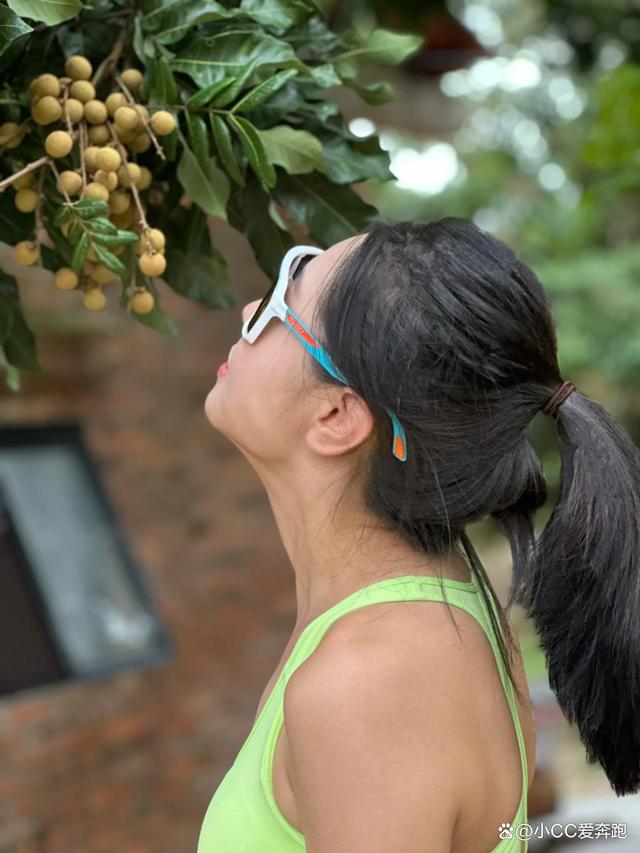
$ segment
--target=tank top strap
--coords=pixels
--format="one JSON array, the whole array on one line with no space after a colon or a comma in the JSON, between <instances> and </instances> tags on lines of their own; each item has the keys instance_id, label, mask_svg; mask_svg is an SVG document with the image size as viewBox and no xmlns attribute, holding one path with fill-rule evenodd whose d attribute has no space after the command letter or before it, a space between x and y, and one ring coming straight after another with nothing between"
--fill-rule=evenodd
<instances>
[{"instance_id":1,"label":"tank top strap","mask_svg":"<svg viewBox=\"0 0 640 853\"><path fill-rule=\"evenodd\" d=\"M343 615L371 604L410 600L420 600L447 601L455 604L470 612L475 618L484 623L485 615L477 596L479 585L475 578L469 583L446 578L442 579L431 576L413 575L405 575L381 580L357 590L322 613L309 623L301 633L285 664L282 674L282 680L284 687L292 674L316 649L329 627Z\"/></svg>"},{"instance_id":2,"label":"tank top strap","mask_svg":"<svg viewBox=\"0 0 640 853\"><path fill-rule=\"evenodd\" d=\"M282 696L288 681L295 671L316 649L329 627L343 615L371 604L407 600L424 600L449 603L466 611L479 622L490 644L495 659L514 725L520 753L522 777L521 819L526 822L526 796L528 776L526 750L514 690L501 655L499 645L479 583L475 576L470 582L457 581L452 579L418 575L405 575L382 580L357 590L322 613L306 626L299 637L283 668L278 693ZM498 627L500 622L495 604L487 592Z\"/></svg>"}]
</instances>

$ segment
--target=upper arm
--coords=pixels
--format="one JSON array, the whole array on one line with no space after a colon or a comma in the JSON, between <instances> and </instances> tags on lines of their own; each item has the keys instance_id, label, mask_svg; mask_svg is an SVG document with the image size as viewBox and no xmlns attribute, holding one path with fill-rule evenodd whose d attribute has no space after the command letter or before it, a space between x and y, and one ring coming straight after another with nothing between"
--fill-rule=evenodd
<instances>
[{"instance_id":1,"label":"upper arm","mask_svg":"<svg viewBox=\"0 0 640 853\"><path fill-rule=\"evenodd\" d=\"M414 853L418 850L434 853L449 851L456 817L456 780L447 746L447 716L441 702L434 701L431 684L438 682L408 663L382 644L340 643L327 642L296 670L287 685L284 701L290 779L309 853Z\"/></svg>"}]
</instances>

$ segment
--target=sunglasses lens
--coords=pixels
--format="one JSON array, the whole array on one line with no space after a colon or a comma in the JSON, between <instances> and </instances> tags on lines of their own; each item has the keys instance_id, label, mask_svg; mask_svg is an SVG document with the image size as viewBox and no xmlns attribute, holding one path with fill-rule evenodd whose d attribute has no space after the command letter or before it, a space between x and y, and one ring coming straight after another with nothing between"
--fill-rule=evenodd
<instances>
[{"instance_id":1,"label":"sunglasses lens","mask_svg":"<svg viewBox=\"0 0 640 853\"><path fill-rule=\"evenodd\" d=\"M248 322L247 331L250 331L254 324L259 318L269 303L276 286L275 282L263 298L258 307Z\"/></svg>"}]
</instances>

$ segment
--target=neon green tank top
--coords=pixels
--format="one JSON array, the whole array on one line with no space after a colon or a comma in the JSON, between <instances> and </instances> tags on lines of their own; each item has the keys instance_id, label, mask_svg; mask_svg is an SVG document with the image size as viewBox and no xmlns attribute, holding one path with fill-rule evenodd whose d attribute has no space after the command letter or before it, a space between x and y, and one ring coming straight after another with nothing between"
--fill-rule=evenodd
<instances>
[{"instance_id":1,"label":"neon green tank top","mask_svg":"<svg viewBox=\"0 0 640 853\"><path fill-rule=\"evenodd\" d=\"M382 580L360 589L338 602L309 623L301 633L250 732L208 805L200 831L197 853L299 853L306 850L304 835L289 823L281 813L275 801L272 784L272 768L276 743L283 724L283 698L286 684L293 673L317 647L330 625L344 614L370 604L408 600L445 601L464 610L477 619L487 636L495 657L515 727L521 758L522 777L520 802L516 813L500 834L496 826L496 838L501 838L491 853L522 853L529 849L526 841L518 841L514 832L519 823L527 823L527 757L513 687L504 667L497 642L477 580L465 582L445 578L442 582L446 591L445 599L439 578L408 575ZM513 837L504 837L511 832Z\"/></svg>"}]
</instances>

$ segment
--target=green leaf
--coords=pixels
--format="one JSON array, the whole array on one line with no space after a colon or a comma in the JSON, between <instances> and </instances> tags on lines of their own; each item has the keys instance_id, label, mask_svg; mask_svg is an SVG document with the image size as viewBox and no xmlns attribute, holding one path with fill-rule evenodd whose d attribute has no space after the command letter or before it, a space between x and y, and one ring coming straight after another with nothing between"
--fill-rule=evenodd
<instances>
[{"instance_id":1,"label":"green leaf","mask_svg":"<svg viewBox=\"0 0 640 853\"><path fill-rule=\"evenodd\" d=\"M229 289L229 284L226 263L221 255L213 250L210 254L187 252L171 246L166 252L167 266L163 279L173 290L186 298L211 308L227 308L235 305L236 301Z\"/></svg>"},{"instance_id":2,"label":"green leaf","mask_svg":"<svg viewBox=\"0 0 640 853\"><path fill-rule=\"evenodd\" d=\"M241 117L229 113L229 121L238 134L245 154L253 169L267 188L275 187L276 179L275 170L267 158L264 146L258 131L249 121Z\"/></svg>"},{"instance_id":3,"label":"green leaf","mask_svg":"<svg viewBox=\"0 0 640 853\"><path fill-rule=\"evenodd\" d=\"M278 227L269 212L270 196L264 191L257 178L252 172L247 175L247 184L244 190L235 188L229 203L229 221L233 228L246 236L252 247L258 264L270 279L274 280L284 254L295 243L292 235L288 231Z\"/></svg>"},{"instance_id":4,"label":"green leaf","mask_svg":"<svg viewBox=\"0 0 640 853\"><path fill-rule=\"evenodd\" d=\"M167 59L163 56L157 56L151 62L151 82L149 103L151 106L160 104L165 105L175 104L179 102L178 91L177 85L170 65Z\"/></svg>"},{"instance_id":5,"label":"green leaf","mask_svg":"<svg viewBox=\"0 0 640 853\"><path fill-rule=\"evenodd\" d=\"M101 263L109 269L118 275L124 275L126 271L125 266L119 258L100 245L97 241L93 241L92 246L97 259Z\"/></svg>"},{"instance_id":6,"label":"green leaf","mask_svg":"<svg viewBox=\"0 0 640 853\"><path fill-rule=\"evenodd\" d=\"M178 179L187 195L208 214L219 216L226 219L226 206L230 189L228 179L225 173L218 168L214 158L210 158L208 173L203 171L196 157L186 144L183 144L183 150L177 171Z\"/></svg>"},{"instance_id":7,"label":"green leaf","mask_svg":"<svg viewBox=\"0 0 640 853\"><path fill-rule=\"evenodd\" d=\"M244 111L248 111L253 109L261 104L268 99L285 84L288 80L297 75L298 71L294 68L290 68L277 72L276 74L259 84L243 96L233 107L231 112Z\"/></svg>"},{"instance_id":8,"label":"green leaf","mask_svg":"<svg viewBox=\"0 0 640 853\"><path fill-rule=\"evenodd\" d=\"M398 64L402 62L424 45L424 38L413 34L400 33L383 28L376 28L364 36L358 37L356 46L332 58L341 60L354 59L364 62L372 62L384 64Z\"/></svg>"},{"instance_id":9,"label":"green leaf","mask_svg":"<svg viewBox=\"0 0 640 853\"><path fill-rule=\"evenodd\" d=\"M50 26L56 25L73 17L81 11L82 7L80 0L7 0L7 4L18 16L42 22Z\"/></svg>"},{"instance_id":10,"label":"green leaf","mask_svg":"<svg viewBox=\"0 0 640 853\"><path fill-rule=\"evenodd\" d=\"M236 28L223 31L213 36L208 36L198 33L179 55L171 60L171 67L190 76L197 85L208 86L228 76L237 76L246 68L249 63L256 62L256 67L296 67L302 71L307 67L298 59L292 47L286 42L267 34L248 29Z\"/></svg>"},{"instance_id":11,"label":"green leaf","mask_svg":"<svg viewBox=\"0 0 640 853\"><path fill-rule=\"evenodd\" d=\"M99 215L107 212L108 208L108 204L101 199L89 197L80 200L74 203L73 208L83 220L87 220Z\"/></svg>"},{"instance_id":12,"label":"green leaf","mask_svg":"<svg viewBox=\"0 0 640 853\"><path fill-rule=\"evenodd\" d=\"M298 221L307 226L313 238L325 247L360 232L377 213L376 208L366 203L350 187L336 185L323 176L317 173L306 175L290 175L279 171L277 184L272 193L276 200Z\"/></svg>"},{"instance_id":13,"label":"green leaf","mask_svg":"<svg viewBox=\"0 0 640 853\"><path fill-rule=\"evenodd\" d=\"M317 138L307 131L294 129L287 125L280 125L259 132L268 160L272 163L283 167L291 174L311 172L315 169L323 170L326 164L321 143Z\"/></svg>"},{"instance_id":14,"label":"green leaf","mask_svg":"<svg viewBox=\"0 0 640 853\"><path fill-rule=\"evenodd\" d=\"M3 319L2 344L4 356L4 362L14 368L26 368L39 375L44 371L38 360L33 333L27 324L23 315L17 284L15 278L0 270L0 315Z\"/></svg>"},{"instance_id":15,"label":"green leaf","mask_svg":"<svg viewBox=\"0 0 640 853\"><path fill-rule=\"evenodd\" d=\"M79 273L88 253L89 247L89 234L85 231L80 238L74 248L71 258L71 268L77 273Z\"/></svg>"},{"instance_id":16,"label":"green leaf","mask_svg":"<svg viewBox=\"0 0 640 853\"><path fill-rule=\"evenodd\" d=\"M237 184L244 186L245 182L244 178L236 159L230 132L226 124L219 114L210 113L210 123L215 143L221 160L228 173Z\"/></svg>"},{"instance_id":17,"label":"green leaf","mask_svg":"<svg viewBox=\"0 0 640 853\"><path fill-rule=\"evenodd\" d=\"M80 219L76 216L73 220L67 232L67 241L73 246L75 246L85 230Z\"/></svg>"},{"instance_id":18,"label":"green leaf","mask_svg":"<svg viewBox=\"0 0 640 853\"><path fill-rule=\"evenodd\" d=\"M69 205L66 204L61 207L58 210L55 214L53 220L54 225L60 227L66 223L71 219L72 214L71 209Z\"/></svg>"},{"instance_id":19,"label":"green leaf","mask_svg":"<svg viewBox=\"0 0 640 853\"><path fill-rule=\"evenodd\" d=\"M215 83L198 90L195 94L190 97L186 103L187 108L191 111L195 111L210 103L216 95L233 83L235 78L231 76L220 80Z\"/></svg>"},{"instance_id":20,"label":"green leaf","mask_svg":"<svg viewBox=\"0 0 640 853\"><path fill-rule=\"evenodd\" d=\"M98 243L105 246L116 246L129 244L138 242L140 236L134 232L123 230L118 232L115 234L106 234L102 233L98 234L94 233L92 237L94 244Z\"/></svg>"},{"instance_id":21,"label":"green leaf","mask_svg":"<svg viewBox=\"0 0 640 853\"><path fill-rule=\"evenodd\" d=\"M384 181L391 180L395 177L388 166L390 161L388 152L380 147L378 136L372 136L366 139L358 139L348 140L335 134L319 131L318 133L323 148L325 160L325 167L320 169L335 183L342 184L350 184L360 180L375 179Z\"/></svg>"},{"instance_id":22,"label":"green leaf","mask_svg":"<svg viewBox=\"0 0 640 853\"><path fill-rule=\"evenodd\" d=\"M389 102L394 98L395 94L393 87L388 82L378 82L367 85L359 85L352 79L345 79L344 83L355 91L366 103L374 105L380 105Z\"/></svg>"},{"instance_id":23,"label":"green leaf","mask_svg":"<svg viewBox=\"0 0 640 853\"><path fill-rule=\"evenodd\" d=\"M242 71L232 78L232 82L215 96L212 103L214 107L225 107L229 104L234 101L253 74L258 62L258 59L252 59Z\"/></svg>"},{"instance_id":24,"label":"green leaf","mask_svg":"<svg viewBox=\"0 0 640 853\"><path fill-rule=\"evenodd\" d=\"M228 10L214 0L173 0L173 2L158 3L156 8L142 19L143 30L148 33L152 33L155 42L166 45L175 43L181 39L196 25L209 21L228 17L234 14L236 10Z\"/></svg>"},{"instance_id":25,"label":"green leaf","mask_svg":"<svg viewBox=\"0 0 640 853\"><path fill-rule=\"evenodd\" d=\"M276 34L281 35L293 26L299 26L307 20L315 11L313 4L304 0L243 0L240 4L240 10L247 13L253 19L263 26L272 29Z\"/></svg>"},{"instance_id":26,"label":"green leaf","mask_svg":"<svg viewBox=\"0 0 640 853\"><path fill-rule=\"evenodd\" d=\"M106 218L98 217L91 220L90 227L93 234L114 234L118 233L118 229L116 225Z\"/></svg>"},{"instance_id":27,"label":"green leaf","mask_svg":"<svg viewBox=\"0 0 640 853\"><path fill-rule=\"evenodd\" d=\"M0 9L0 59L9 53L9 48L22 38L32 31L32 28L9 8L2 6Z\"/></svg>"},{"instance_id":28,"label":"green leaf","mask_svg":"<svg viewBox=\"0 0 640 853\"><path fill-rule=\"evenodd\" d=\"M342 80L331 63L325 63L320 65L316 66L311 69L311 76L316 84L324 88L342 84Z\"/></svg>"},{"instance_id":29,"label":"green leaf","mask_svg":"<svg viewBox=\"0 0 640 853\"><path fill-rule=\"evenodd\" d=\"M187 126L188 136L191 149L195 155L201 168L205 174L208 174L209 150L209 138L206 125L204 119L199 115L185 112L185 119Z\"/></svg>"}]
</instances>

